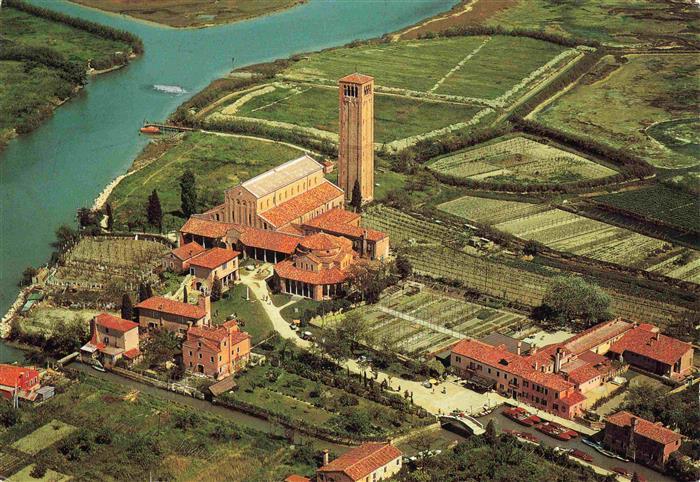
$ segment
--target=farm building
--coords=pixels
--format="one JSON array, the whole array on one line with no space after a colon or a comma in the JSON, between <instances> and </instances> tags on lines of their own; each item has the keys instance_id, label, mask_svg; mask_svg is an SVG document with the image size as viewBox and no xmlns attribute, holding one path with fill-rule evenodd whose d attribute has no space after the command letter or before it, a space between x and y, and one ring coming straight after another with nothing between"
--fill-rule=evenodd
<instances>
[{"instance_id":1,"label":"farm building","mask_svg":"<svg viewBox=\"0 0 700 482\"><path fill-rule=\"evenodd\" d=\"M324 451L324 465L317 470L317 482L349 482L386 480L391 478L401 470L402 464L402 452L394 446L388 443L366 443L358 447L352 449L329 463L327 451Z\"/></svg>"},{"instance_id":2,"label":"farm building","mask_svg":"<svg viewBox=\"0 0 700 482\"><path fill-rule=\"evenodd\" d=\"M217 379L221 379L231 375L245 366L250 357L251 343L251 338L249 334L240 330L235 320L230 320L215 328L207 326L198 327L194 326L188 329L186 339L183 344L183 363L186 369L198 373Z\"/></svg>"},{"instance_id":3,"label":"farm building","mask_svg":"<svg viewBox=\"0 0 700 482\"><path fill-rule=\"evenodd\" d=\"M154 296L143 301L136 305L140 327L145 330L164 329L184 335L191 326L201 326L209 324L211 310L209 296L200 296L198 306L158 296Z\"/></svg>"},{"instance_id":4,"label":"farm building","mask_svg":"<svg viewBox=\"0 0 700 482\"><path fill-rule=\"evenodd\" d=\"M656 424L625 411L620 411L606 418L603 442L605 446L621 455L643 464L662 470L672 453L680 448L682 439L681 435L663 426L660 422Z\"/></svg>"},{"instance_id":5,"label":"farm building","mask_svg":"<svg viewBox=\"0 0 700 482\"><path fill-rule=\"evenodd\" d=\"M93 318L90 323L91 329L91 340L81 348L81 359L86 360L97 360L106 366L112 366L122 358L131 361L138 359L140 355L139 344L139 324L132 321L127 320L105 313L101 313Z\"/></svg>"}]
</instances>

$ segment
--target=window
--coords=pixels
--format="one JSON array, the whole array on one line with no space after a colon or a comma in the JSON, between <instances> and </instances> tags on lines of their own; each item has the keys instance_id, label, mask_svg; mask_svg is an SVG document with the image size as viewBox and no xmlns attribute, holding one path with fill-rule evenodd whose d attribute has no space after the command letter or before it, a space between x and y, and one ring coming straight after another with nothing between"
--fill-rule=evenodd
<instances>
[{"instance_id":1,"label":"window","mask_svg":"<svg viewBox=\"0 0 700 482\"><path fill-rule=\"evenodd\" d=\"M190 349L189 354L190 357L191 355L192 357L193 353Z\"/></svg>"},{"instance_id":2,"label":"window","mask_svg":"<svg viewBox=\"0 0 700 482\"><path fill-rule=\"evenodd\" d=\"M202 355L200 352L198 355L199 359L202 359Z\"/></svg>"},{"instance_id":3,"label":"window","mask_svg":"<svg viewBox=\"0 0 700 482\"><path fill-rule=\"evenodd\" d=\"M527 381L523 381L523 387L527 387L525 388L529 387L529 382Z\"/></svg>"},{"instance_id":4,"label":"window","mask_svg":"<svg viewBox=\"0 0 700 482\"><path fill-rule=\"evenodd\" d=\"M190 267L189 272L190 275L194 275L195 273L194 267Z\"/></svg>"},{"instance_id":5,"label":"window","mask_svg":"<svg viewBox=\"0 0 700 482\"><path fill-rule=\"evenodd\" d=\"M220 354L219 356L219 360L221 363L222 359L222 357Z\"/></svg>"},{"instance_id":6,"label":"window","mask_svg":"<svg viewBox=\"0 0 700 482\"><path fill-rule=\"evenodd\" d=\"M214 360L214 357L212 356L211 355L210 360L213 364Z\"/></svg>"},{"instance_id":7,"label":"window","mask_svg":"<svg viewBox=\"0 0 700 482\"><path fill-rule=\"evenodd\" d=\"M554 403L553 405L553 409L556 411L557 410L559 410L558 404Z\"/></svg>"},{"instance_id":8,"label":"window","mask_svg":"<svg viewBox=\"0 0 700 482\"><path fill-rule=\"evenodd\" d=\"M460 356L456 356L456 360L457 362L461 362L461 358Z\"/></svg>"}]
</instances>

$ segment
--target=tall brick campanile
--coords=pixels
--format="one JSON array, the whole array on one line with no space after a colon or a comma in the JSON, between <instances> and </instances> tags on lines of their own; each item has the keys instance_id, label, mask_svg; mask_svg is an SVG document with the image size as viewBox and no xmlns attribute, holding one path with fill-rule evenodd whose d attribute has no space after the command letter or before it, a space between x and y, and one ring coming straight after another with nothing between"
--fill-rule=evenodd
<instances>
[{"instance_id":1,"label":"tall brick campanile","mask_svg":"<svg viewBox=\"0 0 700 482\"><path fill-rule=\"evenodd\" d=\"M374 78L369 76L355 73L339 79L339 147L338 170L338 184L345 192L346 199L351 200L355 181L359 180L363 203L373 200L374 176Z\"/></svg>"}]
</instances>

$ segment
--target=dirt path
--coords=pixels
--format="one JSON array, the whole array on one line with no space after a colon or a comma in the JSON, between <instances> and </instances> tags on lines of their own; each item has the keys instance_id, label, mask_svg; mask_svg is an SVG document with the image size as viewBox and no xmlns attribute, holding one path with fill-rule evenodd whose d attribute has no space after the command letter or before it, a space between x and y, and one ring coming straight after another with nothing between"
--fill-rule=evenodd
<instances>
[{"instance_id":1,"label":"dirt path","mask_svg":"<svg viewBox=\"0 0 700 482\"><path fill-rule=\"evenodd\" d=\"M460 70L464 64L468 61L482 49L491 39L491 37L487 37L484 41L471 52L466 56L459 62L446 74L440 79L436 83L428 92L433 92L439 88L444 82L456 72Z\"/></svg>"}]
</instances>

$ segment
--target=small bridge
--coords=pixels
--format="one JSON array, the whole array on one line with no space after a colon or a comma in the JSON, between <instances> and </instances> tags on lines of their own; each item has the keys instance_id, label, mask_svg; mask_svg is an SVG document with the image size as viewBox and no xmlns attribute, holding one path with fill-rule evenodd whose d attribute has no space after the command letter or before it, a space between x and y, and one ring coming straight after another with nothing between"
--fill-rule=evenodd
<instances>
[{"instance_id":1,"label":"small bridge","mask_svg":"<svg viewBox=\"0 0 700 482\"><path fill-rule=\"evenodd\" d=\"M462 434L473 435L481 435L485 433L485 430L482 424L474 418L470 416L462 416L444 415L439 417L440 423L443 428Z\"/></svg>"}]
</instances>

